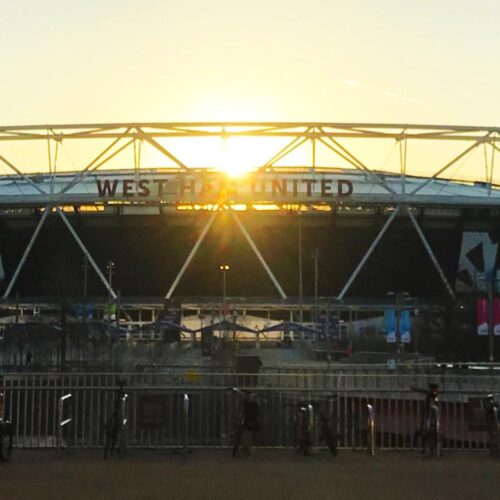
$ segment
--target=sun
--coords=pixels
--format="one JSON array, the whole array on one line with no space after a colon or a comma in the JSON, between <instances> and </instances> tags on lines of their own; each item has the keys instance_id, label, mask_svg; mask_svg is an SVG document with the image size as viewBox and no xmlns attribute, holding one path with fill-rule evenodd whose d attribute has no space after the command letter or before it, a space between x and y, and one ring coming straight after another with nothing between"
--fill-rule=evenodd
<instances>
[{"instance_id":1,"label":"sun","mask_svg":"<svg viewBox=\"0 0 500 500\"><path fill-rule=\"evenodd\" d=\"M231 177L241 177L262 167L271 158L276 147L267 142L255 137L219 137L184 139L175 139L169 142L162 140L157 140L161 145L190 168L203 169L222 172ZM163 154L153 147L146 144L143 150L142 159L142 164L153 168L172 167L176 165Z\"/></svg>"},{"instance_id":2,"label":"sun","mask_svg":"<svg viewBox=\"0 0 500 500\"><path fill-rule=\"evenodd\" d=\"M259 149L259 145L257 140L251 138L233 137L221 139L222 144L219 162L220 170L230 177L236 178L241 177L261 167L266 161L265 157Z\"/></svg>"}]
</instances>

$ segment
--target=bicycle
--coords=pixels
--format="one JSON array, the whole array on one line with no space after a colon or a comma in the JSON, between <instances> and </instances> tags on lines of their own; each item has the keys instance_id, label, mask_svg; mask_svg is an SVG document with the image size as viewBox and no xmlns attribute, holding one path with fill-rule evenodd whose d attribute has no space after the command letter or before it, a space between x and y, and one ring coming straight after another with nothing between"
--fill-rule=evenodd
<instances>
[{"instance_id":1,"label":"bicycle","mask_svg":"<svg viewBox=\"0 0 500 500\"><path fill-rule=\"evenodd\" d=\"M422 393L426 395L425 408L421 425L419 430L417 430L414 437L414 442L420 437L422 449L422 453L426 454L428 452L430 456L438 458L441 456L440 414L439 411L439 401L438 394L439 388L438 384L430 383L427 390L413 387L411 389L412 391Z\"/></svg>"},{"instance_id":2,"label":"bicycle","mask_svg":"<svg viewBox=\"0 0 500 500\"><path fill-rule=\"evenodd\" d=\"M4 394L3 389L0 389L0 454L0 460L6 462L10 460L12 454L13 438L13 429L12 425L10 421L4 419L3 410L4 412L4 407L3 403L4 399Z\"/></svg>"},{"instance_id":3,"label":"bicycle","mask_svg":"<svg viewBox=\"0 0 500 500\"><path fill-rule=\"evenodd\" d=\"M317 412L320 423L321 438L325 441L332 456L336 456L338 448L338 438L336 420L332 425L330 416L324 408L326 401L303 400L293 404L296 408L294 417L295 425L295 443L294 445L296 452L308 457L311 453L314 433L315 431L315 418ZM338 396L330 396L326 399L333 399Z\"/></svg>"},{"instance_id":4,"label":"bicycle","mask_svg":"<svg viewBox=\"0 0 500 500\"><path fill-rule=\"evenodd\" d=\"M118 388L113 390L115 394L113 412L105 427L106 437L105 435L104 459L108 459L108 456L112 456L115 451L117 451L120 458L124 458L126 451L126 432L128 420L127 415L128 415L127 408L128 395L124 390L126 382L120 379L117 384Z\"/></svg>"},{"instance_id":5,"label":"bicycle","mask_svg":"<svg viewBox=\"0 0 500 500\"><path fill-rule=\"evenodd\" d=\"M496 456L500 456L500 412L499 405L493 394L489 394L483 401L483 405L485 416L486 427L489 438L489 447L491 455Z\"/></svg>"},{"instance_id":6,"label":"bicycle","mask_svg":"<svg viewBox=\"0 0 500 500\"><path fill-rule=\"evenodd\" d=\"M240 406L235 424L233 449L232 456L236 457L242 446L246 456L250 455L252 446L255 442L256 434L260 427L260 408L256 394L233 387L229 389L244 398Z\"/></svg>"},{"instance_id":7,"label":"bicycle","mask_svg":"<svg viewBox=\"0 0 500 500\"><path fill-rule=\"evenodd\" d=\"M301 453L305 456L311 455L312 439L314 424L314 407L310 402L302 401L297 403L295 415L295 449L297 453Z\"/></svg>"}]
</instances>

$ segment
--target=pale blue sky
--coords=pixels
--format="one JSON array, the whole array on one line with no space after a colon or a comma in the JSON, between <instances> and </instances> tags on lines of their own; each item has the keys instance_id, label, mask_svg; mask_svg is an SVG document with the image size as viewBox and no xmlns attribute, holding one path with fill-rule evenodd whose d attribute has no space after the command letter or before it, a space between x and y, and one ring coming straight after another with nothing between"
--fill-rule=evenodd
<instances>
[{"instance_id":1,"label":"pale blue sky","mask_svg":"<svg viewBox=\"0 0 500 500\"><path fill-rule=\"evenodd\" d=\"M44 0L2 0L0 23L0 105L3 124L73 123L77 122L218 120L222 119L398 122L499 125L500 109L500 1L425 0L351 0L342 2L333 0L139 0Z\"/></svg>"}]
</instances>

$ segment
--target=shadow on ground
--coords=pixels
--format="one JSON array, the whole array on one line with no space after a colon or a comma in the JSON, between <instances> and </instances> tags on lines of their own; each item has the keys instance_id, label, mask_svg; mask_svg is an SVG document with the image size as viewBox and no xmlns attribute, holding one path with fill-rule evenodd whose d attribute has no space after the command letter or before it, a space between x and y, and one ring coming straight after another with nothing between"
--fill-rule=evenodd
<instances>
[{"instance_id":1,"label":"shadow on ground","mask_svg":"<svg viewBox=\"0 0 500 500\"><path fill-rule=\"evenodd\" d=\"M7 500L53 500L57 499L128 500L185 499L372 499L497 499L500 489L500 463L483 452L455 453L446 454L440 459L425 458L416 452L381 452L373 458L362 452L342 451L335 458L322 451L311 457L296 456L290 451L257 450L252 457L232 459L229 451L195 451L186 458L166 451L130 451L127 459L102 460L102 453L85 451L74 451L57 459L53 451L27 451L15 450L11 463L0 463L0 498Z\"/></svg>"}]
</instances>

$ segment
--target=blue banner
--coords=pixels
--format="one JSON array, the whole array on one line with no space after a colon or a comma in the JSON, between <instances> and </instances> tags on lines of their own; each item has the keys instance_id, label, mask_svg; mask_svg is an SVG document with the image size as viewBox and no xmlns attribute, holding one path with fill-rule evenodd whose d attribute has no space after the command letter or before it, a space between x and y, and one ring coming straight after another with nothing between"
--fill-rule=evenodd
<instances>
[{"instance_id":1,"label":"blue banner","mask_svg":"<svg viewBox=\"0 0 500 500\"><path fill-rule=\"evenodd\" d=\"M400 329L400 339L401 343L405 344L409 344L411 342L410 325L410 310L400 310L400 321L399 325Z\"/></svg>"},{"instance_id":2,"label":"blue banner","mask_svg":"<svg viewBox=\"0 0 500 500\"><path fill-rule=\"evenodd\" d=\"M339 322L338 316L330 313L326 314L322 314L318 320L320 327L322 338L328 338L334 339L338 338L338 334Z\"/></svg>"},{"instance_id":3,"label":"blue banner","mask_svg":"<svg viewBox=\"0 0 500 500\"><path fill-rule=\"evenodd\" d=\"M88 320L89 320L93 319L94 313L94 304L88 303L86 305L86 309L85 313Z\"/></svg>"},{"instance_id":4,"label":"blue banner","mask_svg":"<svg viewBox=\"0 0 500 500\"><path fill-rule=\"evenodd\" d=\"M394 309L389 309L384 311L385 324L386 328L386 339L387 343L396 343L396 313Z\"/></svg>"},{"instance_id":5,"label":"blue banner","mask_svg":"<svg viewBox=\"0 0 500 500\"><path fill-rule=\"evenodd\" d=\"M75 316L77 319L81 319L83 316L83 304L79 303L78 303L74 305L74 312Z\"/></svg>"}]
</instances>

